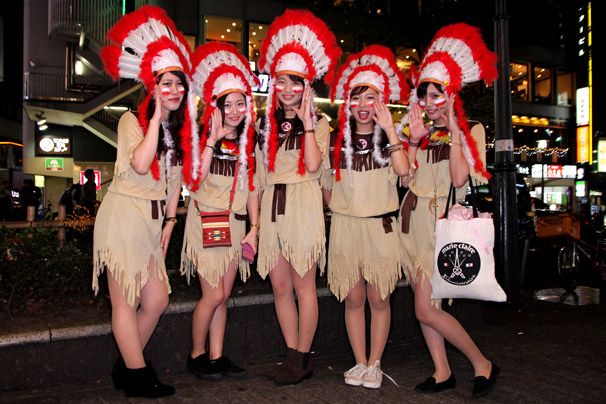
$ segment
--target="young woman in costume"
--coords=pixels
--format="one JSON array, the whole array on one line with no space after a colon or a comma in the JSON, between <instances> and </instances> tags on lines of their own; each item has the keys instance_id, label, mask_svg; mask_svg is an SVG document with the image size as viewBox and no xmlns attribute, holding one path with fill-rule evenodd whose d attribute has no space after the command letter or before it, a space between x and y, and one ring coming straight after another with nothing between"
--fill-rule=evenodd
<instances>
[{"instance_id":1,"label":"young woman in costume","mask_svg":"<svg viewBox=\"0 0 606 404\"><path fill-rule=\"evenodd\" d=\"M254 254L257 248L259 224L258 219L259 205L257 193L253 184L255 164L255 133L254 128L255 106L251 96L251 85L255 85L255 78L246 60L233 45L211 42L199 47L193 55L193 75L194 91L205 101L205 111L201 128L201 142L202 158L199 190L191 191L183 245L181 270L188 278L197 274L201 285L202 296L193 313L192 336L193 347L187 362L188 369L202 379L219 380L224 376L241 379L247 377L248 371L234 364L222 353L227 314L227 304L237 273L244 282L249 277L249 263L243 259L243 244L251 245ZM208 238L203 236L202 214L228 210L230 241L220 239L221 245L209 244ZM246 232L246 218L250 218L251 228ZM205 348L207 335L209 340L209 352Z\"/></svg>"},{"instance_id":2,"label":"young woman in costume","mask_svg":"<svg viewBox=\"0 0 606 404\"><path fill-rule=\"evenodd\" d=\"M144 360L143 351L168 303L170 289L164 260L176 219L175 215L180 192L181 170L186 183L193 184L197 155L197 129L195 123L195 111L187 77L190 67L188 45L164 11L156 7L146 6L122 18L107 35L113 45L106 46L101 53L108 74L114 78L133 78L143 83L148 93L138 112L138 116L130 112L125 113L119 121L117 156L113 180L98 212L94 232L94 265L93 288L98 292L98 276L106 269L112 308L112 328L121 356L116 362L112 374L116 389L124 389L126 396L158 397L174 394L174 388L160 383L150 363Z\"/></svg>"},{"instance_id":3,"label":"young woman in costume","mask_svg":"<svg viewBox=\"0 0 606 404\"><path fill-rule=\"evenodd\" d=\"M264 279L269 273L275 298L276 313L287 347L286 357L283 363L270 371L268 376L280 384L294 384L311 375L313 369L310 357L310 350L318 319L318 307L315 281L317 264L323 272L325 261L325 232L322 199L319 181L322 169L328 165L329 127L327 120L316 116L310 83L326 74L329 82L340 53L333 35L324 23L309 12L288 10L273 22L262 45L259 65L261 70L269 73L271 77L263 136L263 154L267 167L266 182L261 204L258 272ZM298 311L293 295L293 287L298 299Z\"/></svg>"},{"instance_id":4,"label":"young woman in costume","mask_svg":"<svg viewBox=\"0 0 606 404\"><path fill-rule=\"evenodd\" d=\"M401 237L407 256L404 267L415 295L415 312L431 355L435 368L434 374L416 387L415 391L421 393L436 393L456 386L456 379L449 366L446 354L445 339L466 355L474 367L475 375L473 393L474 397L483 396L494 387L499 370L497 366L484 357L468 334L454 317L442 310L440 300L432 300L430 280L434 270L435 222L443 216L451 183L455 187L458 200L464 199L468 176L471 170L473 176L485 181L489 178L485 165L484 129L481 124L467 122L458 93L464 84L482 80L489 82L496 78L495 55L487 49L478 30L465 24L456 24L442 28L438 32L423 59L418 74L411 72L414 87L411 98L409 118L410 138L408 142L408 151L411 164L411 174L403 181L409 190L402 204L399 220L401 225ZM433 124L423 125L422 109Z\"/></svg>"},{"instance_id":5,"label":"young woman in costume","mask_svg":"<svg viewBox=\"0 0 606 404\"><path fill-rule=\"evenodd\" d=\"M328 259L328 281L330 289L341 302L345 298L345 322L356 365L344 374L346 384L378 389L382 382L381 359L390 327L390 306L389 297L401 275L402 256L398 234L394 229L398 208L397 177L407 175L409 166L404 146L397 136L390 111L385 104L390 100L399 100L406 97L408 90L404 73L399 71L393 53L387 48L375 45L364 49L361 53L351 55L339 69L331 94L331 99L344 99L340 112L339 129L330 137L333 148L333 167L336 171L334 184L331 170L322 178L323 187L332 191L325 192L332 212ZM370 356L366 355L365 305L367 298L371 309L371 331Z\"/></svg>"}]
</instances>

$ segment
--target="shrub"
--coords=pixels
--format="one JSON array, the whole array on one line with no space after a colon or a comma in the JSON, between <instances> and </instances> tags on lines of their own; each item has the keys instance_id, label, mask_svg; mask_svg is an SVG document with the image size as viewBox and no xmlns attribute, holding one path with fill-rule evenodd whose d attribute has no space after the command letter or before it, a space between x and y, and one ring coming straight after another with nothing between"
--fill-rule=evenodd
<instances>
[{"instance_id":1,"label":"shrub","mask_svg":"<svg viewBox=\"0 0 606 404\"><path fill-rule=\"evenodd\" d=\"M66 241L60 249L56 229L37 229L15 230L3 228L0 232L0 305L12 318L11 311L17 308L23 308L29 300L34 299L42 302L50 309L54 309L63 304L67 297L77 295L90 294L92 270L92 258L90 254L79 251L74 241Z\"/></svg>"}]
</instances>

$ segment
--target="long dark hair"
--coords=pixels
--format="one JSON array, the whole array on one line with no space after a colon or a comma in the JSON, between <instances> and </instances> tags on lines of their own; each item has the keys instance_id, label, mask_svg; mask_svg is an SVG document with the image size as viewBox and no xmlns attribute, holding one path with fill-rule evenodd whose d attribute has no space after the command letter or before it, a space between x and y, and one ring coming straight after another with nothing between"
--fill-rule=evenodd
<instances>
[{"instance_id":1,"label":"long dark hair","mask_svg":"<svg viewBox=\"0 0 606 404\"><path fill-rule=\"evenodd\" d=\"M182 150L180 142L180 132L185 121L185 115L187 111L187 101L189 89L186 77L184 73L180 71L171 71L171 73L178 77L185 90L184 96L178 109L170 112L168 120L168 129L172 136L174 143L174 148L178 161L182 161ZM157 149L157 154L159 155L168 151L168 150L163 141L164 136L164 132L161 125L159 131L159 137ZM149 102L147 109L147 115L150 119L153 115L155 110L155 99L152 97ZM158 75L156 83L160 83L163 74L159 76Z\"/></svg>"},{"instance_id":2,"label":"long dark hair","mask_svg":"<svg viewBox=\"0 0 606 404\"><path fill-rule=\"evenodd\" d=\"M426 97L427 91L429 84L433 84L440 93L444 94L444 89L443 85L437 83L427 82L423 82L418 86L417 91L417 95L418 99Z\"/></svg>"},{"instance_id":3,"label":"long dark hair","mask_svg":"<svg viewBox=\"0 0 606 404\"><path fill-rule=\"evenodd\" d=\"M275 109L275 117L278 124L282 123L285 119L285 112L282 105L281 101L277 98L278 104ZM291 74L286 74L293 82L298 83L305 87L305 83L303 78L297 75ZM293 128L303 127L303 123L296 114L295 119L293 124Z\"/></svg>"},{"instance_id":4,"label":"long dark hair","mask_svg":"<svg viewBox=\"0 0 606 404\"><path fill-rule=\"evenodd\" d=\"M224 108L226 99L229 94L231 94L232 93L228 93L216 99L216 107L220 110L222 118L222 123L224 123L225 119L225 112ZM244 118L236 128L236 143L239 139L240 135L243 131L245 125L246 117ZM247 97L242 94L244 99L244 101L247 105L247 99L245 98ZM248 104L247 107L248 109Z\"/></svg>"}]
</instances>

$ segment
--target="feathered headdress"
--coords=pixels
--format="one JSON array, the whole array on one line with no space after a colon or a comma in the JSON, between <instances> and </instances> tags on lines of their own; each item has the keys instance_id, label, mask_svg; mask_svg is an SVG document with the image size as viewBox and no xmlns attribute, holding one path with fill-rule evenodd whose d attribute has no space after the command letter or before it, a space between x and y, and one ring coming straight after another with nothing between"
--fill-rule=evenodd
<instances>
[{"instance_id":1,"label":"feathered headdress","mask_svg":"<svg viewBox=\"0 0 606 404\"><path fill-rule=\"evenodd\" d=\"M232 92L239 92L243 94L246 100L247 106L244 129L239 139L239 162L240 166L238 173L240 189L243 189L247 171L248 175L249 190L255 190L252 181L255 168L253 155L254 138L255 105L251 96L252 92L251 87L260 83L252 72L248 62L233 45L219 42L211 42L199 47L194 53L192 60L192 77L196 94L200 96L206 105L202 121L204 129L200 143L200 151L206 146L207 134L210 129L209 122L213 111L216 107L216 100L222 96Z\"/></svg>"},{"instance_id":2,"label":"feathered headdress","mask_svg":"<svg viewBox=\"0 0 606 404\"><path fill-rule=\"evenodd\" d=\"M492 83L498 76L498 72L495 66L497 59L496 54L488 50L483 40L478 28L462 23L458 23L441 28L436 34L420 65L418 73L412 69L410 73L415 90L411 93L410 104L418 103L416 90L421 83L430 82L444 86L446 95L455 94L455 111L459 126L463 133L462 139L464 155L476 172L489 180L490 176L483 164L475 141L471 135L461 100L458 93L465 84L483 80L488 84Z\"/></svg>"},{"instance_id":3,"label":"feathered headdress","mask_svg":"<svg viewBox=\"0 0 606 404\"><path fill-rule=\"evenodd\" d=\"M143 103L139 106L138 113L139 123L146 135L149 122L147 108L152 96L157 77L165 72L174 71L182 71L187 78L191 69L189 45L164 10L153 6L144 6L136 11L123 16L108 33L106 39L112 43L101 50L101 56L108 74L115 80L122 78L129 78L143 83L148 93ZM199 168L198 132L196 122L196 109L193 91L189 91L187 98L187 110L184 123L180 132L180 142L183 153L183 180L190 186L194 185ZM153 177L159 180L159 165L156 159L150 167ZM192 85L188 82L190 90Z\"/></svg>"},{"instance_id":4,"label":"feathered headdress","mask_svg":"<svg viewBox=\"0 0 606 404\"><path fill-rule=\"evenodd\" d=\"M355 87L368 86L376 90L384 102L397 101L405 98L409 90L406 80L405 73L398 68L395 57L390 49L380 45L372 45L365 48L359 53L351 55L347 60L338 70L336 77L336 81L331 88L330 94L332 103L336 98L344 100L339 113L339 122L338 135L333 153L335 167L339 166L343 144L345 143L344 147L347 168L350 173L352 166L353 148L351 142L352 137L350 124L351 110L350 93ZM378 163L383 164L387 163L388 159L383 158L380 148L381 128L375 124L373 139L373 157ZM340 181L340 171L336 170L336 180Z\"/></svg>"},{"instance_id":5,"label":"feathered headdress","mask_svg":"<svg viewBox=\"0 0 606 404\"><path fill-rule=\"evenodd\" d=\"M278 147L278 131L274 111L276 105L275 82L277 76L283 74L293 74L303 78L306 86L315 80L325 76L326 83L330 84L334 75L334 69L342 50L336 45L335 36L324 22L308 11L296 10L287 10L284 14L276 18L269 28L261 47L261 57L259 61L260 71L270 74L271 79L269 84L268 99L264 129L264 136L263 151L269 171L273 171ZM303 160L304 150L304 141L302 139L298 173L305 174L305 168ZM316 124L316 114L312 113L314 128ZM312 104L312 111L316 108Z\"/></svg>"}]
</instances>

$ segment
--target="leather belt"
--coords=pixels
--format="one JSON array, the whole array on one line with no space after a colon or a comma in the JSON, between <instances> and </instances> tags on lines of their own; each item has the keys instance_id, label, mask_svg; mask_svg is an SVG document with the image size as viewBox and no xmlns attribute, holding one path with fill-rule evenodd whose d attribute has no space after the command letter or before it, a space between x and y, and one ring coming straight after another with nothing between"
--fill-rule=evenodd
<instances>
[{"instance_id":1,"label":"leather belt","mask_svg":"<svg viewBox=\"0 0 606 404\"><path fill-rule=\"evenodd\" d=\"M157 201L159 200L151 200L151 209L152 219L157 221L160 217L159 213L161 212L162 218L163 220L165 213L165 208L166 202L163 200Z\"/></svg>"},{"instance_id":2,"label":"leather belt","mask_svg":"<svg viewBox=\"0 0 606 404\"><path fill-rule=\"evenodd\" d=\"M401 224L403 234L408 234L410 229L410 220L411 212L415 210L417 203L418 199L417 195L410 191L406 195L401 209L402 225Z\"/></svg>"},{"instance_id":3,"label":"leather belt","mask_svg":"<svg viewBox=\"0 0 606 404\"><path fill-rule=\"evenodd\" d=\"M286 184L275 184L274 189L272 203L272 222L276 222L276 214L281 215L285 215L286 193Z\"/></svg>"},{"instance_id":4,"label":"leather belt","mask_svg":"<svg viewBox=\"0 0 606 404\"><path fill-rule=\"evenodd\" d=\"M393 231L392 224L394 216L395 217L397 217L398 211L399 210L395 210L395 211L390 212L380 215L369 217L372 218L378 218L382 219L382 224L386 235L387 234Z\"/></svg>"}]
</instances>

